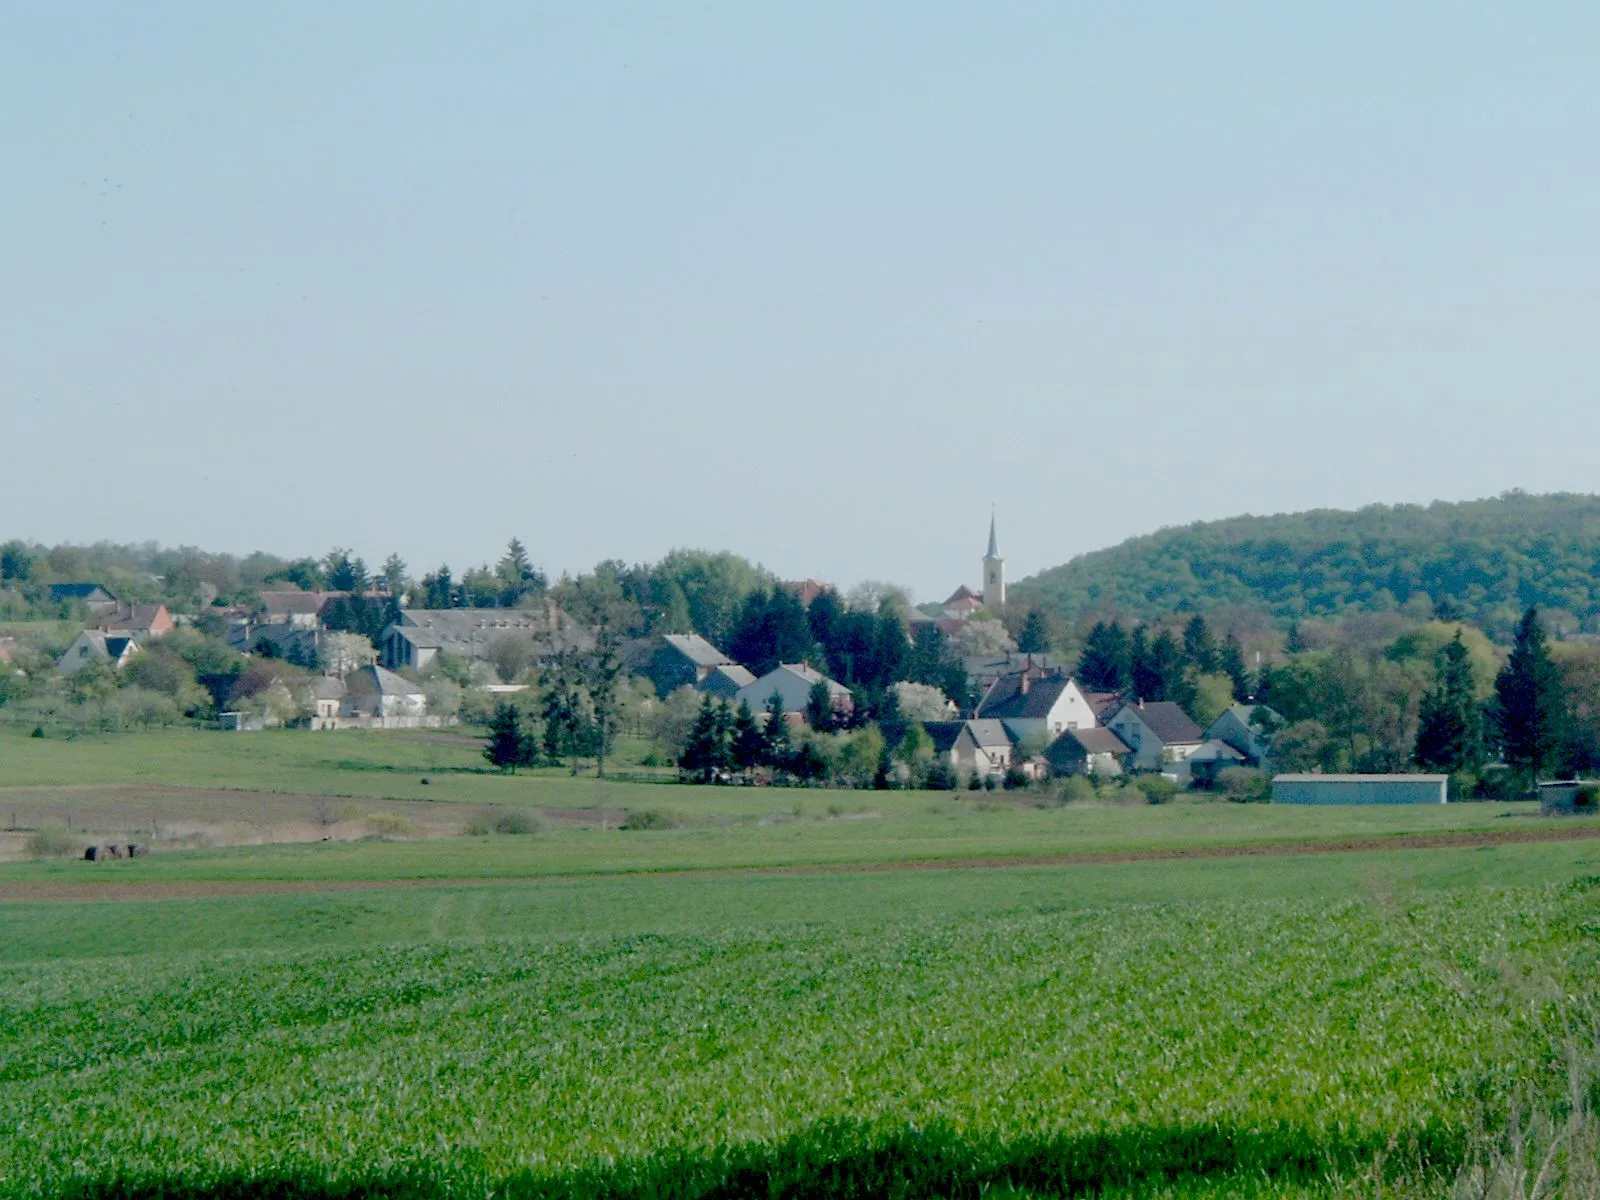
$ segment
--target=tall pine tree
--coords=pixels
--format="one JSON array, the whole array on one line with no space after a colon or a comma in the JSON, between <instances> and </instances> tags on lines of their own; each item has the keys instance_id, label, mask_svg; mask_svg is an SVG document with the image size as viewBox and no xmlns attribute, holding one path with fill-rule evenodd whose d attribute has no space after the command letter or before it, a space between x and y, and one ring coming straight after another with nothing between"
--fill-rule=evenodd
<instances>
[{"instance_id":1,"label":"tall pine tree","mask_svg":"<svg viewBox=\"0 0 1600 1200\"><path fill-rule=\"evenodd\" d=\"M789 770L793 751L788 721L780 694L774 691L766 710L766 721L763 727L763 762L775 770Z\"/></svg>"},{"instance_id":2,"label":"tall pine tree","mask_svg":"<svg viewBox=\"0 0 1600 1200\"><path fill-rule=\"evenodd\" d=\"M1086 638L1077 669L1077 677L1084 686L1094 690L1113 692L1120 691L1128 686L1130 671L1130 648L1128 634L1114 622L1097 622Z\"/></svg>"},{"instance_id":3,"label":"tall pine tree","mask_svg":"<svg viewBox=\"0 0 1600 1200\"><path fill-rule=\"evenodd\" d=\"M1202 615L1196 614L1187 623L1183 632L1183 649L1185 658L1201 673L1210 673L1216 671L1218 666L1218 652L1210 628Z\"/></svg>"},{"instance_id":4,"label":"tall pine tree","mask_svg":"<svg viewBox=\"0 0 1600 1200\"><path fill-rule=\"evenodd\" d=\"M734 716L731 740L731 754L734 768L746 772L762 763L763 757L764 741L761 728L746 700L741 699Z\"/></svg>"},{"instance_id":5,"label":"tall pine tree","mask_svg":"<svg viewBox=\"0 0 1600 1200\"><path fill-rule=\"evenodd\" d=\"M1419 767L1456 773L1479 770L1483 762L1481 709L1476 698L1468 651L1458 631L1452 642L1442 647L1437 656L1435 685L1422 699L1419 715L1419 727L1413 758Z\"/></svg>"},{"instance_id":6,"label":"tall pine tree","mask_svg":"<svg viewBox=\"0 0 1600 1200\"><path fill-rule=\"evenodd\" d=\"M517 767L536 765L538 749L535 735L523 725L520 711L513 704L502 702L497 704L488 724L489 738L483 750L484 757L495 766L514 774Z\"/></svg>"},{"instance_id":7,"label":"tall pine tree","mask_svg":"<svg viewBox=\"0 0 1600 1200\"><path fill-rule=\"evenodd\" d=\"M1535 780L1555 764L1564 736L1565 698L1563 681L1549 654L1546 638L1536 607L1530 607L1519 622L1511 655L1496 680L1494 718L1505 761L1530 772Z\"/></svg>"},{"instance_id":8,"label":"tall pine tree","mask_svg":"<svg viewBox=\"0 0 1600 1200\"><path fill-rule=\"evenodd\" d=\"M1219 669L1230 677L1235 702L1243 702L1250 698L1252 691L1252 682L1245 661L1243 648L1237 637L1230 633L1225 640L1218 656Z\"/></svg>"},{"instance_id":9,"label":"tall pine tree","mask_svg":"<svg viewBox=\"0 0 1600 1200\"><path fill-rule=\"evenodd\" d=\"M1046 620L1042 612L1036 608L1029 611L1017 636L1017 647L1020 652L1032 654L1047 653L1051 650L1051 638Z\"/></svg>"},{"instance_id":10,"label":"tall pine tree","mask_svg":"<svg viewBox=\"0 0 1600 1200\"><path fill-rule=\"evenodd\" d=\"M731 766L732 754L729 737L731 720L727 715L726 704L714 707L710 696L706 695L678 757L678 765L683 774L708 781L719 771Z\"/></svg>"}]
</instances>

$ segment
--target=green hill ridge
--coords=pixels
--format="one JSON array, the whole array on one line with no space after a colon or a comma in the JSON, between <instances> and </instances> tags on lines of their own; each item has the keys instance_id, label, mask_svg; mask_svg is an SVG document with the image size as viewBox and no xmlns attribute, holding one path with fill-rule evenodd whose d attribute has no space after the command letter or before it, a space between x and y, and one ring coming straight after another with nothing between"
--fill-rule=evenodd
<instances>
[{"instance_id":1,"label":"green hill ridge","mask_svg":"<svg viewBox=\"0 0 1600 1200\"><path fill-rule=\"evenodd\" d=\"M1507 493L1498 498L1426 505L1373 505L1355 511L1323 510L1265 516L1248 515L1169 528L1078 557L1019 582L1013 589L1015 603L1054 611L1069 619L1111 613L1142 618L1235 605L1261 609L1281 621L1337 616L1349 610L1426 609L1443 606L1493 632L1508 632L1528 603L1571 614L1573 626L1600 630L1600 495Z\"/></svg>"}]
</instances>

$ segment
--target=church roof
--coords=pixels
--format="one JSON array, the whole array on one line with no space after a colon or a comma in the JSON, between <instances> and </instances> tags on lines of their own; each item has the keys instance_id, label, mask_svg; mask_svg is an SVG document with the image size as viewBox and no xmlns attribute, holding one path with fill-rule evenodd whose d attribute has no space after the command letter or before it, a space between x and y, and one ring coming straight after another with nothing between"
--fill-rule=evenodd
<instances>
[{"instance_id":1,"label":"church roof","mask_svg":"<svg viewBox=\"0 0 1600 1200\"><path fill-rule=\"evenodd\" d=\"M962 584L944 603L946 607L967 601L971 601L981 605L982 597L967 586Z\"/></svg>"},{"instance_id":2,"label":"church roof","mask_svg":"<svg viewBox=\"0 0 1600 1200\"><path fill-rule=\"evenodd\" d=\"M999 558L997 546L997 541L995 519L992 513L987 553L986 557L993 558Z\"/></svg>"}]
</instances>

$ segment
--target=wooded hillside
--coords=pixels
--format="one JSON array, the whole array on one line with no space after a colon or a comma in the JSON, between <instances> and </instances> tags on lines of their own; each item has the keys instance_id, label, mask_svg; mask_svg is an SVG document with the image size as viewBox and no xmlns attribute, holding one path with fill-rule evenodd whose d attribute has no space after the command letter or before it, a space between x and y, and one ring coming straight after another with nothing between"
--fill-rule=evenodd
<instances>
[{"instance_id":1,"label":"wooded hillside","mask_svg":"<svg viewBox=\"0 0 1600 1200\"><path fill-rule=\"evenodd\" d=\"M1567 494L1535 495L1513 492L1494 499L1424 506L1373 506L1354 511L1323 510L1270 516L1246 516L1167 529L1088 554L1018 583L1012 591L1017 605L1041 607L1071 619L1096 611L1151 619L1184 607L1205 610L1229 604L1260 608L1282 621L1336 615L1347 610L1408 608L1419 615L1439 609L1477 623L1497 636L1507 636L1527 604L1538 604L1558 624L1600 632L1600 496Z\"/></svg>"}]
</instances>

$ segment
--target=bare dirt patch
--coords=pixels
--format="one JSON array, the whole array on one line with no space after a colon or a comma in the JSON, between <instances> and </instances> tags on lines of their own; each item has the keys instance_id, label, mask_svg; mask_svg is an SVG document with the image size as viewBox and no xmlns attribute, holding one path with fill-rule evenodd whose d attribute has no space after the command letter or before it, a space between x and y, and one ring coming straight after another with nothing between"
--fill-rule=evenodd
<instances>
[{"instance_id":1,"label":"bare dirt patch","mask_svg":"<svg viewBox=\"0 0 1600 1200\"><path fill-rule=\"evenodd\" d=\"M167 849L347 841L369 837L428 838L459 836L474 822L487 818L491 823L508 807L499 805L140 785L11 787L0 789L0 862L26 857L27 834L36 829L54 825L82 835L84 841L130 841ZM556 807L521 808L548 826L565 828L616 827L627 815L620 809Z\"/></svg>"},{"instance_id":2,"label":"bare dirt patch","mask_svg":"<svg viewBox=\"0 0 1600 1200\"><path fill-rule=\"evenodd\" d=\"M610 875L726 876L828 874L909 871L1042 868L1120 864L1153 861L1386 852L1600 839L1600 823L1527 829L1403 835L1385 838L1308 840L1076 853L723 868L633 869L536 876L369 880L305 880L125 881L109 876L79 881L0 882L0 904L98 900L119 901L395 889L488 887ZM107 869L85 864L85 870Z\"/></svg>"}]
</instances>

